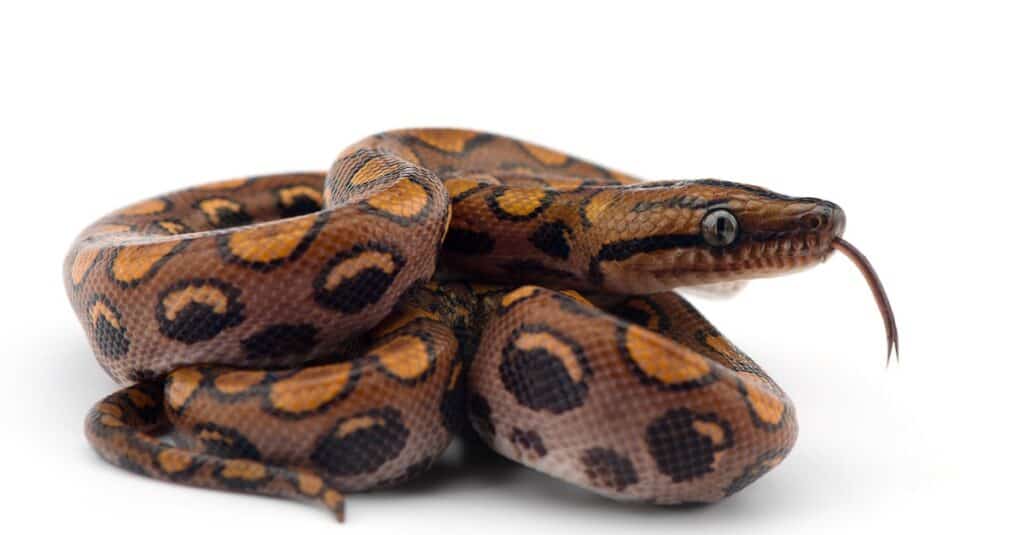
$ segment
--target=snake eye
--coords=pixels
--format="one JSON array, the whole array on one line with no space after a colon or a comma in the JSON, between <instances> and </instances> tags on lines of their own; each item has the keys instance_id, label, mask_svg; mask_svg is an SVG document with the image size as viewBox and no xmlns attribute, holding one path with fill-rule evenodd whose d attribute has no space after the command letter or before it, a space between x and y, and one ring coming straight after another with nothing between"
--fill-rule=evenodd
<instances>
[{"instance_id":1,"label":"snake eye","mask_svg":"<svg viewBox=\"0 0 1024 535\"><path fill-rule=\"evenodd\" d=\"M703 238L710 246L721 247L728 246L735 240L738 233L738 224L735 216L728 211L720 209L708 213L702 221L701 225Z\"/></svg>"}]
</instances>

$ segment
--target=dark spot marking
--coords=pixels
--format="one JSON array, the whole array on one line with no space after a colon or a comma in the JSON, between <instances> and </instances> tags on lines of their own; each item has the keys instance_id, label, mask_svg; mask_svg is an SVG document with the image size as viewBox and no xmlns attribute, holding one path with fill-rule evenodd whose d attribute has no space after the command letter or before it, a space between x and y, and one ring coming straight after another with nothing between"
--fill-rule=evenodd
<instances>
[{"instance_id":1,"label":"dark spot marking","mask_svg":"<svg viewBox=\"0 0 1024 535\"><path fill-rule=\"evenodd\" d=\"M315 199L304 195L295 197L290 204L283 204L281 208L282 217L295 217L312 213L318 211L321 207L319 202Z\"/></svg>"},{"instance_id":2,"label":"dark spot marking","mask_svg":"<svg viewBox=\"0 0 1024 535\"><path fill-rule=\"evenodd\" d=\"M495 240L486 233L452 227L448 230L447 236L442 245L443 250L455 253L471 255L480 255L489 253L494 250Z\"/></svg>"},{"instance_id":3,"label":"dark spot marking","mask_svg":"<svg viewBox=\"0 0 1024 535\"><path fill-rule=\"evenodd\" d=\"M220 208L216 209L216 218L218 228L227 228L245 225L252 223L252 217L243 211L236 211Z\"/></svg>"},{"instance_id":4,"label":"dark spot marking","mask_svg":"<svg viewBox=\"0 0 1024 535\"><path fill-rule=\"evenodd\" d=\"M378 409L372 409L340 420L331 432L319 441L310 458L316 465L332 476L350 476L375 472L385 463L396 458L404 448L410 433L402 422L400 412L390 406Z\"/></svg>"},{"instance_id":5,"label":"dark spot marking","mask_svg":"<svg viewBox=\"0 0 1024 535\"><path fill-rule=\"evenodd\" d=\"M369 305L378 302L392 282L391 276L376 268L371 268L360 273L333 291L327 292L318 292L317 301L324 305L346 313L355 313Z\"/></svg>"},{"instance_id":6,"label":"dark spot marking","mask_svg":"<svg viewBox=\"0 0 1024 535\"><path fill-rule=\"evenodd\" d=\"M520 451L520 455L531 455L538 458L543 457L547 454L547 450L542 438L535 430L525 430L515 427L509 437L510 442Z\"/></svg>"},{"instance_id":7,"label":"dark spot marking","mask_svg":"<svg viewBox=\"0 0 1024 535\"><path fill-rule=\"evenodd\" d=\"M117 358L127 353L130 347L130 342L120 314L113 306L111 302L102 296L96 296L88 309L93 310L98 303L102 303L104 309L115 317L109 318L104 314L96 314L92 321L93 331L93 337L101 354L108 357Z\"/></svg>"},{"instance_id":8,"label":"dark spot marking","mask_svg":"<svg viewBox=\"0 0 1024 535\"><path fill-rule=\"evenodd\" d=\"M204 214L209 222L214 228L223 229L251 224L253 219L240 203L227 199L214 197L199 201L196 205Z\"/></svg>"},{"instance_id":9,"label":"dark spot marking","mask_svg":"<svg viewBox=\"0 0 1024 535\"><path fill-rule=\"evenodd\" d=\"M683 408L668 411L648 425L644 436L648 451L655 461L660 472L672 478L674 483L693 479L713 471L715 454L732 446L732 431L728 423L709 413L697 414ZM722 440L716 444L712 437L707 434L699 432L695 425L701 423L713 425L722 431Z\"/></svg>"},{"instance_id":10,"label":"dark spot marking","mask_svg":"<svg viewBox=\"0 0 1024 535\"><path fill-rule=\"evenodd\" d=\"M316 327L310 324L276 324L268 327L248 337L241 342L245 350L247 359L254 360L277 360L293 356L308 355L317 342L316 338L317 332Z\"/></svg>"},{"instance_id":11,"label":"dark spot marking","mask_svg":"<svg viewBox=\"0 0 1024 535\"><path fill-rule=\"evenodd\" d=\"M207 422L194 425L192 432L196 440L204 452L217 457L230 458L239 458L259 461L262 457L257 447L237 430Z\"/></svg>"},{"instance_id":12,"label":"dark spot marking","mask_svg":"<svg viewBox=\"0 0 1024 535\"><path fill-rule=\"evenodd\" d=\"M564 223L560 221L547 222L539 226L529 238L529 240L533 245L546 254L555 258L564 259L568 259L571 250L568 239L572 234L572 230Z\"/></svg>"},{"instance_id":13,"label":"dark spot marking","mask_svg":"<svg viewBox=\"0 0 1024 535\"><path fill-rule=\"evenodd\" d=\"M225 329L238 325L244 320L244 306L239 299L240 291L227 283L214 279L192 279L177 282L163 291L157 300L156 315L160 330L167 337L189 344L212 339ZM172 310L168 301L186 301L186 304L177 306ZM223 303L210 302L214 299Z\"/></svg>"},{"instance_id":14,"label":"dark spot marking","mask_svg":"<svg viewBox=\"0 0 1024 535\"><path fill-rule=\"evenodd\" d=\"M546 410L558 414L580 407L586 399L588 388L586 380L592 374L581 347L573 340L542 325L526 325L515 330L503 350L499 371L501 380L506 390L513 394L519 403L534 410ZM542 347L535 347L525 350L516 345L520 337L531 333L546 333L569 348L572 354L559 356ZM579 381L574 380L563 358L572 358L576 362L567 364L578 366L581 377Z\"/></svg>"},{"instance_id":15,"label":"dark spot marking","mask_svg":"<svg viewBox=\"0 0 1024 535\"><path fill-rule=\"evenodd\" d=\"M627 487L638 482L638 477L634 465L628 457L608 448L592 448L585 451L580 459L583 465L586 476L596 486L622 491Z\"/></svg>"},{"instance_id":16,"label":"dark spot marking","mask_svg":"<svg viewBox=\"0 0 1024 535\"><path fill-rule=\"evenodd\" d=\"M340 253L330 260L314 282L315 301L323 306L349 314L358 312L366 307L379 301L387 291L405 263L405 259L390 247L379 243L368 243ZM361 255L375 253L382 253L388 257L391 264L390 268L369 262L354 275L341 280L332 288L328 288L328 280L333 270L348 261L358 262Z\"/></svg>"},{"instance_id":17,"label":"dark spot marking","mask_svg":"<svg viewBox=\"0 0 1024 535\"><path fill-rule=\"evenodd\" d=\"M658 333L665 333L669 328L669 318L661 308L652 300L641 296L632 298L616 305L609 310L612 314L624 320L641 326Z\"/></svg>"},{"instance_id":18,"label":"dark spot marking","mask_svg":"<svg viewBox=\"0 0 1024 535\"><path fill-rule=\"evenodd\" d=\"M282 187L277 191L279 212L283 218L295 217L312 213L319 211L322 207L322 200L311 194L306 191L303 186Z\"/></svg>"},{"instance_id":19,"label":"dark spot marking","mask_svg":"<svg viewBox=\"0 0 1024 535\"><path fill-rule=\"evenodd\" d=\"M130 370L126 375L126 376L131 383L138 383L146 381L152 381L158 378L160 374L159 374L153 370L147 369Z\"/></svg>"}]
</instances>

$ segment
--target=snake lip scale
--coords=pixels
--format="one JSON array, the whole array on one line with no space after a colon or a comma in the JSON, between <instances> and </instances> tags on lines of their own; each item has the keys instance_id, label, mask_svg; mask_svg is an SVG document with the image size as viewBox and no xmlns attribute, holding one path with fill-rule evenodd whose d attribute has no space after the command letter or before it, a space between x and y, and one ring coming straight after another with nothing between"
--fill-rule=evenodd
<instances>
[{"instance_id":1,"label":"snake lip scale","mask_svg":"<svg viewBox=\"0 0 1024 535\"><path fill-rule=\"evenodd\" d=\"M813 198L788 196L750 185L712 179L648 182L555 150L495 134L458 129L410 129L377 133L343 150L327 172L287 173L204 184L142 201L105 216L85 229L74 242L64 264L64 286L101 367L124 387L99 401L86 415L85 436L103 459L140 475L194 486L318 501L343 520L346 494L403 484L425 473L455 438L473 436L509 459L609 498L667 505L721 500L745 488L783 461L797 440L796 408L780 386L749 356L733 344L673 289L690 286L708 291L735 287L748 279L788 274L820 264L838 250L856 264L868 282L885 323L890 355L899 349L895 318L880 279L866 257L843 238L847 217L837 204Z\"/></svg>"}]
</instances>

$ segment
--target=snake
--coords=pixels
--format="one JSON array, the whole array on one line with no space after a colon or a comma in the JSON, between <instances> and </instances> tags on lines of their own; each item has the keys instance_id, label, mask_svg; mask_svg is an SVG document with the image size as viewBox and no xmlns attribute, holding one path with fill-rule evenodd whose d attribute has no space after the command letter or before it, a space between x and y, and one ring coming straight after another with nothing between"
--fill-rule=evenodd
<instances>
[{"instance_id":1,"label":"snake","mask_svg":"<svg viewBox=\"0 0 1024 535\"><path fill-rule=\"evenodd\" d=\"M328 171L254 176L209 183L144 200L106 215L81 232L67 254L63 272L67 294L100 365L123 388L96 403L85 417L85 436L104 461L147 477L200 487L318 501L343 520L347 494L400 485L426 473L455 439L476 440L514 461L610 499L667 505L716 502L745 488L779 464L795 445L798 429L794 405L777 383L675 289L710 288L812 268L839 251L854 261L868 281L885 322L890 354L899 347L894 316L880 280L865 256L842 238L847 219L838 204L814 198L788 196L755 186L713 179L648 181L530 142L472 130L425 128L377 133L343 150Z\"/></svg>"}]
</instances>

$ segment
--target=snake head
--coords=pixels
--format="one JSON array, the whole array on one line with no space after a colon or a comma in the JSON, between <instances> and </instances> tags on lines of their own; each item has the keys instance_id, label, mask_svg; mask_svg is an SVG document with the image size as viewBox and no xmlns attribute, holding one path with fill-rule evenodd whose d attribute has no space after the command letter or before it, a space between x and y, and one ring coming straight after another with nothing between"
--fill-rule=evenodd
<instances>
[{"instance_id":1,"label":"snake head","mask_svg":"<svg viewBox=\"0 0 1024 535\"><path fill-rule=\"evenodd\" d=\"M844 211L835 203L815 198L786 196L758 187L713 180L702 180L690 183L691 194L695 194L706 201L701 210L693 215L700 220L699 266L716 282L781 275L808 268L827 259L834 249L832 244L843 235L846 219Z\"/></svg>"},{"instance_id":2,"label":"snake head","mask_svg":"<svg viewBox=\"0 0 1024 535\"><path fill-rule=\"evenodd\" d=\"M716 180L697 180L682 182L650 183L640 186L628 196L631 206L614 212L634 218L635 222L608 222L604 228L638 229L615 233L617 240L605 241L595 256L591 271L602 277L606 285L630 285L611 289L625 293L647 293L676 287L743 280L780 275L811 267L825 260L833 252L833 242L843 234L846 214L836 204L818 199L789 197L758 187Z\"/></svg>"},{"instance_id":3,"label":"snake head","mask_svg":"<svg viewBox=\"0 0 1024 535\"><path fill-rule=\"evenodd\" d=\"M845 212L835 203L815 198L786 196L760 187L717 180L696 180L671 183L650 183L637 187L637 197L629 212L649 212L641 225L634 222L631 227L641 229L643 237L629 237L620 232L617 240L605 243L594 257L590 272L604 278L607 286L624 283L630 287L610 288L627 293L645 293L666 288L746 280L792 273L821 263L838 250L853 261L868 282L885 323L890 356L895 348L898 357L898 337L893 313L879 278L865 256L842 238L846 222ZM630 227L620 221L610 227Z\"/></svg>"}]
</instances>

